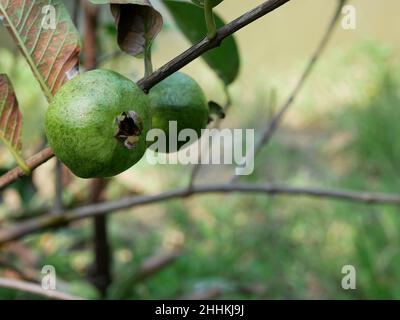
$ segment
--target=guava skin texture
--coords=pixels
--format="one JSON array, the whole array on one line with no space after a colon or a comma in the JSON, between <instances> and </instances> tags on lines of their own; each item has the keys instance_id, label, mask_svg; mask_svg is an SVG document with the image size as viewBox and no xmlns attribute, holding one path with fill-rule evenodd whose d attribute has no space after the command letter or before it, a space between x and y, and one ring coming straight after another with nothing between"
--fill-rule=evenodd
<instances>
[{"instance_id":1,"label":"guava skin texture","mask_svg":"<svg viewBox=\"0 0 400 320\"><path fill-rule=\"evenodd\" d=\"M209 110L206 98L201 88L194 79L185 74L180 72L176 72L156 85L151 89L149 94L152 113L152 129L160 129L165 132L167 143L166 150L158 150L160 151L173 152L177 151L173 146L169 144L169 121L177 121L177 134L184 129L192 129L196 131L198 138L201 134L201 130L207 127L209 115ZM179 149L189 141L177 141L177 149Z\"/></svg>"},{"instance_id":2,"label":"guava skin texture","mask_svg":"<svg viewBox=\"0 0 400 320\"><path fill-rule=\"evenodd\" d=\"M149 100L147 96L134 82L115 72L107 70L95 70L84 73L69 81L59 90L50 104L45 116L45 129L48 141L56 156L77 176L83 178L108 177L119 174L132 166L141 159L146 150L146 135L151 126L151 120ZM135 135L125 134L129 128L134 129ZM134 117L138 125L132 127Z\"/></svg>"}]
</instances>

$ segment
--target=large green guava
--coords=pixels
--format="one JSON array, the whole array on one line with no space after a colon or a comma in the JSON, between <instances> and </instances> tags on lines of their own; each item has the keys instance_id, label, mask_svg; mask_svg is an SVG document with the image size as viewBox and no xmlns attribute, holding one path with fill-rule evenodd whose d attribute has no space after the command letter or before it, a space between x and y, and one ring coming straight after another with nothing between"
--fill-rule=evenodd
<instances>
[{"instance_id":1,"label":"large green guava","mask_svg":"<svg viewBox=\"0 0 400 320\"><path fill-rule=\"evenodd\" d=\"M133 82L127 78L115 72L107 70L94 70L82 74L74 78L61 87L50 104L45 117L45 129L48 141L56 156L76 175L83 178L108 177L118 174L129 168L141 159L146 150L146 135L151 126L151 120L149 100L143 91Z\"/></svg>"},{"instance_id":2,"label":"large green guava","mask_svg":"<svg viewBox=\"0 0 400 320\"><path fill-rule=\"evenodd\" d=\"M204 94L201 88L194 79L185 74L180 72L176 72L156 85L151 89L149 94L152 113L152 128L162 130L166 136L166 143L165 150L157 150L163 152L174 152L178 150L184 145L191 141L177 141L170 145L170 136L177 137L170 132L170 121L176 121L177 129L177 134L184 129L193 129L199 138L201 135L201 130L207 126L209 117L209 108Z\"/></svg>"}]
</instances>

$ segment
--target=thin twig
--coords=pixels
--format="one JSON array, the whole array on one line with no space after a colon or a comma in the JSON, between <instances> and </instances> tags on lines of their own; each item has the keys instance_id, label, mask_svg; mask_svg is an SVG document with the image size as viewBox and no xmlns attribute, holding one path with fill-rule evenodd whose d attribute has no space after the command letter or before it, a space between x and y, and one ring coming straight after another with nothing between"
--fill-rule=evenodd
<instances>
[{"instance_id":1,"label":"thin twig","mask_svg":"<svg viewBox=\"0 0 400 320\"><path fill-rule=\"evenodd\" d=\"M217 35L214 39L210 40L206 38L154 72L148 77L142 79L137 83L144 91L148 91L155 85L167 77L180 69L206 52L214 48L218 47L223 40L237 31L258 19L278 8L291 0L268 0L262 4L228 24L218 30ZM19 167L13 169L4 175L0 177L0 191L13 182L24 175L23 171ZM27 161L28 167L33 170L49 159L54 156L53 152L48 148L33 156L35 159L35 165L29 166L29 158Z\"/></svg>"},{"instance_id":2,"label":"thin twig","mask_svg":"<svg viewBox=\"0 0 400 320\"><path fill-rule=\"evenodd\" d=\"M50 214L24 222L15 226L0 230L0 245L10 241L18 239L26 235L44 230L50 228L66 225L72 222L97 216L108 214L112 214L119 210L156 203L178 198L185 198L196 195L212 193L254 193L270 195L307 196L317 198L327 198L339 200L370 204L375 204L400 205L400 195L352 191L350 190L297 187L275 184L235 184L227 183L225 184L217 184L193 186L191 189L185 188L166 191L158 194L152 195L127 197L119 200L90 205L81 207L66 213L62 216L55 216Z\"/></svg>"},{"instance_id":3,"label":"thin twig","mask_svg":"<svg viewBox=\"0 0 400 320\"><path fill-rule=\"evenodd\" d=\"M276 131L282 121L284 116L293 103L306 82L323 51L327 45L332 35L338 20L340 16L342 7L347 0L339 0L333 16L318 46L310 59L296 85L285 102L273 118L268 124L264 130L259 141L257 143L253 150L250 151L246 156L247 161L249 164L265 145L267 145L273 135ZM231 178L231 183L242 177L237 175Z\"/></svg>"},{"instance_id":4,"label":"thin twig","mask_svg":"<svg viewBox=\"0 0 400 320\"><path fill-rule=\"evenodd\" d=\"M13 279L5 278L0 278L0 288L5 288L12 289L24 292L30 293L41 296L46 298L58 300L84 300L83 298L75 296L69 294L54 290L44 290L41 286L34 283L27 282Z\"/></svg>"}]
</instances>

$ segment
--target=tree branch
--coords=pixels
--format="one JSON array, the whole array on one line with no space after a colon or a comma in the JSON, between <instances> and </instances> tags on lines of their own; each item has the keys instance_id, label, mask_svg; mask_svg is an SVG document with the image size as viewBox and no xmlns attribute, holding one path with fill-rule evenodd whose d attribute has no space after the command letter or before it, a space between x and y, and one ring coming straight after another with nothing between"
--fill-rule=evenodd
<instances>
[{"instance_id":1,"label":"tree branch","mask_svg":"<svg viewBox=\"0 0 400 320\"><path fill-rule=\"evenodd\" d=\"M196 164L192 167L189 178L189 182L188 185L190 189L195 183L195 181L199 173L202 166L201 161L200 162L201 158L203 152L205 151L203 146L201 144L198 159L198 160ZM232 104L232 99L227 85L224 85L224 89L226 97L226 101L224 107L223 107L225 115L227 114ZM215 129L219 129L221 125L221 123L223 119L219 118L217 119L216 119L212 128ZM210 150L211 146L209 145L207 150Z\"/></svg>"},{"instance_id":2,"label":"tree branch","mask_svg":"<svg viewBox=\"0 0 400 320\"><path fill-rule=\"evenodd\" d=\"M83 298L78 297L54 290L45 290L40 286L34 283L27 282L13 279L4 278L0 278L0 288L14 289L15 290L26 292L41 296L46 298L60 300L83 300Z\"/></svg>"},{"instance_id":3,"label":"tree branch","mask_svg":"<svg viewBox=\"0 0 400 320\"><path fill-rule=\"evenodd\" d=\"M154 72L151 75L140 80L138 84L143 91L148 91L155 85L167 77L180 69L206 52L219 46L222 40L261 17L269 13L291 0L268 0L262 4L228 24L218 30L217 35L214 39L210 40L206 38ZM27 160L28 167L33 170L54 156L54 155L50 148L46 148L31 158ZM0 191L16 180L24 175L23 171L19 168L15 168L0 177ZM30 165L30 160L34 158L34 162Z\"/></svg>"},{"instance_id":4,"label":"tree branch","mask_svg":"<svg viewBox=\"0 0 400 320\"><path fill-rule=\"evenodd\" d=\"M236 19L222 27L218 30L216 35L213 39L209 39L206 37L200 42L187 50L157 70L147 77L139 80L138 84L143 91L147 92L155 85L188 64L208 51L219 46L224 39L258 19L278 8L291 0L268 0Z\"/></svg>"},{"instance_id":5,"label":"tree branch","mask_svg":"<svg viewBox=\"0 0 400 320\"><path fill-rule=\"evenodd\" d=\"M140 206L156 203L178 198L185 198L196 195L212 193L256 193L270 195L307 196L317 198L325 198L362 203L373 204L377 204L400 205L400 196L392 194L388 194L364 192L358 192L349 190L327 189L303 187L296 187L274 184L228 184L217 184L194 186L190 188L185 188L166 191L155 195L139 196L127 197L119 200L80 207L72 211L66 212L63 216L47 215L27 221L7 229L0 230L0 245L10 241L18 239L26 235L47 229L66 225L72 222L92 217L108 214L113 214L115 211Z\"/></svg>"}]
</instances>

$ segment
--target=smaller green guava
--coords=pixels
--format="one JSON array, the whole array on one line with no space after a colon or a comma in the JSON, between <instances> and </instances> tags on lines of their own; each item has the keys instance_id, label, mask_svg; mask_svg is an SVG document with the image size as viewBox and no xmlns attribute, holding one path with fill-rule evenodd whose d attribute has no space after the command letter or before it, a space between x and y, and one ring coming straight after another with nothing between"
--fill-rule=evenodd
<instances>
[{"instance_id":1,"label":"smaller green guava","mask_svg":"<svg viewBox=\"0 0 400 320\"><path fill-rule=\"evenodd\" d=\"M94 70L82 74L74 78L62 86L51 102L45 116L45 130L48 141L56 156L76 175L83 178L108 177L121 173L132 166L141 159L146 150L146 135L151 126L151 120L149 100L146 94L133 82L127 78L115 72L107 70Z\"/></svg>"},{"instance_id":2,"label":"smaller green guava","mask_svg":"<svg viewBox=\"0 0 400 320\"><path fill-rule=\"evenodd\" d=\"M209 116L209 108L203 91L196 81L186 74L180 72L176 72L156 85L151 89L149 94L152 113L152 128L162 130L166 136L166 143L165 150L159 150L157 151L170 153L182 149L180 147L194 141L178 141L177 136L183 129L193 129L199 138L201 135L201 130L207 127ZM173 135L169 130L171 121L176 121L177 129L177 135ZM170 141L171 137L176 140L171 145ZM148 141L149 146L152 142Z\"/></svg>"}]
</instances>

